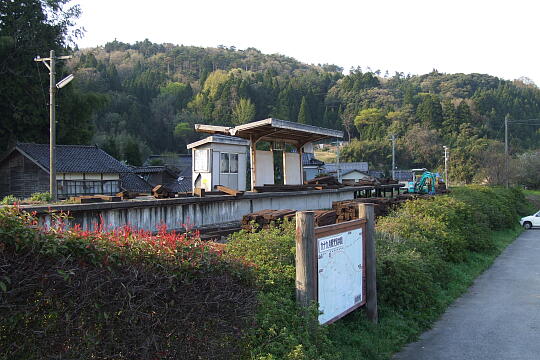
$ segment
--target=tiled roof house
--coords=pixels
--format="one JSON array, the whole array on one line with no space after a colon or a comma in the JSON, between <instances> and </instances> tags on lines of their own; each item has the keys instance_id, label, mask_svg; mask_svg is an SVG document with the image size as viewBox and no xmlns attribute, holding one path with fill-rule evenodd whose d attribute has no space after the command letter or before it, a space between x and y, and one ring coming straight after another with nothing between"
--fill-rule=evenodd
<instances>
[{"instance_id":1,"label":"tiled roof house","mask_svg":"<svg viewBox=\"0 0 540 360\"><path fill-rule=\"evenodd\" d=\"M73 145L56 145L56 168L59 199L78 195L115 194L121 190L128 190L138 192L150 192L151 188L149 184L136 174L127 166L108 154L97 146ZM49 190L49 144L18 143L15 147L8 152L0 161L0 197L10 194L20 198L25 198L36 192L45 192Z\"/></svg>"}]
</instances>

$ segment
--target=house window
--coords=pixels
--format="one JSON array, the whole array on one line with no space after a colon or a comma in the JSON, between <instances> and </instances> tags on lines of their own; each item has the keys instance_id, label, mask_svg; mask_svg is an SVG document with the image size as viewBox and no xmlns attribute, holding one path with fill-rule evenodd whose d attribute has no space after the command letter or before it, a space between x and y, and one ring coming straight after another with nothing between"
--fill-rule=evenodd
<instances>
[{"instance_id":1,"label":"house window","mask_svg":"<svg viewBox=\"0 0 540 360\"><path fill-rule=\"evenodd\" d=\"M120 185L118 180L104 180L106 181L95 180L91 181L87 180L58 180L58 192L59 196L67 198L68 197L84 195L94 195L98 194L113 195L120 191Z\"/></svg>"},{"instance_id":2,"label":"house window","mask_svg":"<svg viewBox=\"0 0 540 360\"><path fill-rule=\"evenodd\" d=\"M236 153L222 153L224 152L220 153L220 173L227 174L232 173L237 174L238 172L238 154Z\"/></svg>"}]
</instances>

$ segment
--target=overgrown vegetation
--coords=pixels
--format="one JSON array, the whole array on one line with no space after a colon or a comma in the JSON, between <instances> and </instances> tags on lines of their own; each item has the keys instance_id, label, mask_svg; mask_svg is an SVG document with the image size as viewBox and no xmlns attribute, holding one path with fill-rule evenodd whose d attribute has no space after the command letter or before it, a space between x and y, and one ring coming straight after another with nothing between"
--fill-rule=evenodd
<instances>
[{"instance_id":1,"label":"overgrown vegetation","mask_svg":"<svg viewBox=\"0 0 540 360\"><path fill-rule=\"evenodd\" d=\"M227 245L227 252L232 255L243 258L255 264L257 281L259 289L259 306L255 321L255 326L245 339L245 346L248 350L250 358L262 360L295 359L339 359L332 354L331 342L327 336L327 329L319 326L313 326L313 321L316 317L317 309L311 309L311 320L305 320L301 310L297 308L295 298L295 257L294 222L285 222L281 227L275 226L257 233L253 233L244 231L233 234L230 241Z\"/></svg>"},{"instance_id":2,"label":"overgrown vegetation","mask_svg":"<svg viewBox=\"0 0 540 360\"><path fill-rule=\"evenodd\" d=\"M387 217L379 218L377 226L377 267L380 313L380 325L369 324L362 309L329 326L317 326L317 308L310 308L306 319L304 310L297 307L295 299L295 254L294 223L286 223L256 233L242 232L234 234L226 246L199 242L197 235L168 233L164 227L155 235L126 227L110 231L98 227L93 232L76 227L66 230L63 216L54 215L51 227L40 227L32 214L22 212L16 207L0 208L0 349L0 359L77 358L120 359L136 358L153 359L214 359L247 358L261 360L294 359L386 359L430 326L454 299L459 296L517 234L516 217L534 212L520 190L482 187L455 188L450 195L407 202Z\"/></svg>"},{"instance_id":3,"label":"overgrown vegetation","mask_svg":"<svg viewBox=\"0 0 540 360\"><path fill-rule=\"evenodd\" d=\"M243 353L238 340L251 319L255 303L255 292L249 267L245 264L223 256L221 247L201 242L196 235L168 233L163 226L156 235L128 227L107 231L98 226L95 232L77 228L65 229L63 216L54 215L52 227L39 227L33 215L21 211L16 207L0 208L0 359L51 359L56 358L83 359L228 359L240 357Z\"/></svg>"},{"instance_id":4,"label":"overgrown vegetation","mask_svg":"<svg viewBox=\"0 0 540 360\"><path fill-rule=\"evenodd\" d=\"M435 320L455 298L465 291L475 277L488 267L492 260L516 234L517 217L531 211L520 190L482 187L465 187L457 189L450 195L408 202L389 216L378 220L377 268L380 309L380 324L376 326L368 322L363 311L356 311L329 327L310 326L315 319L315 312L307 322L295 305L294 229L292 224L285 224L281 229L276 227L256 234L237 233L227 247L228 251L236 256L241 256L256 265L258 282L261 288L259 299L262 305L259 309L256 326L245 339L252 359L387 359L404 344L412 340Z\"/></svg>"}]
</instances>

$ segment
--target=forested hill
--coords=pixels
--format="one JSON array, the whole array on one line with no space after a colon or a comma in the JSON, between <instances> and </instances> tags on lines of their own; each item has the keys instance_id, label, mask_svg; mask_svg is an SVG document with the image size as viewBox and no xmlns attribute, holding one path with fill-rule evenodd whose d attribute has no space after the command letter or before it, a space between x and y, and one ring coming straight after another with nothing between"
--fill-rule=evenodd
<instances>
[{"instance_id":1,"label":"forested hill","mask_svg":"<svg viewBox=\"0 0 540 360\"><path fill-rule=\"evenodd\" d=\"M263 54L256 49L237 50L233 47L204 48L153 43L147 40L133 44L111 42L102 47L78 51L70 65L76 72L78 86L83 92L105 94L107 101L94 115L95 133L93 140L117 156L135 163L140 162L140 152L184 151L186 144L199 136L192 131L194 122L224 125L231 125L271 117L345 130L346 138L357 139L343 153L348 160L367 160L377 167L387 168L390 144L387 140L390 134L398 135L398 164L402 167L418 166L435 167L440 164L440 150L443 144L458 149L455 156L462 156L463 176L474 171L480 151L493 151L504 134L501 130L506 114L512 119L530 119L540 117L540 91L534 84L521 80L509 81L482 74L445 74L434 71L426 75L414 76L397 73L392 75L356 68L345 77L342 69L334 65L307 65L287 56ZM522 124L511 125L511 142L514 153L539 147L540 135L538 128Z\"/></svg>"},{"instance_id":2,"label":"forested hill","mask_svg":"<svg viewBox=\"0 0 540 360\"><path fill-rule=\"evenodd\" d=\"M326 111L325 100L326 94L342 76L343 69L333 65L311 66L282 55L266 55L255 49L237 50L233 47L203 48L191 46L178 46L167 44L155 44L146 40L131 45L115 41L98 48L86 49L77 52L70 66L75 69L79 87L86 92L93 92L107 95L108 101L95 115L96 135L95 141L105 145L113 154L115 146L119 151L135 141L144 144L140 151L185 151L185 144L199 136L191 131L195 122L229 125L243 123L272 116L297 121L302 107L305 122L338 128L337 108L332 105Z\"/></svg>"},{"instance_id":3,"label":"forested hill","mask_svg":"<svg viewBox=\"0 0 540 360\"><path fill-rule=\"evenodd\" d=\"M73 92L59 96L59 143L86 142L99 144L112 154L133 164L139 164L148 153L183 152L186 144L199 138L193 131L193 123L233 125L271 117L344 130L347 138L353 140L342 152L346 161L368 160L375 168L388 169L390 152L389 136L394 133L398 139L398 167L423 166L433 169L440 165L442 144L454 148L455 176L469 181L484 154L498 148L504 133L502 127L506 114L512 119L530 119L540 117L540 91L537 86L525 80L507 81L485 74L446 74L435 71L424 75L391 74L357 68L344 76L342 68L334 65L308 65L286 56L275 54L264 54L253 48L242 50L229 47L206 48L153 43L147 40L133 44L122 43L115 40L100 47L75 51L64 72L74 71ZM515 153L540 147L540 135L538 128L523 124L513 124L510 128L511 150ZM43 140L34 132L17 133L15 128L11 135L19 140L46 141L46 133L42 131ZM91 117L79 116L75 119L69 115L68 103L72 111L93 111ZM73 96L80 100L80 106L71 105Z\"/></svg>"}]
</instances>

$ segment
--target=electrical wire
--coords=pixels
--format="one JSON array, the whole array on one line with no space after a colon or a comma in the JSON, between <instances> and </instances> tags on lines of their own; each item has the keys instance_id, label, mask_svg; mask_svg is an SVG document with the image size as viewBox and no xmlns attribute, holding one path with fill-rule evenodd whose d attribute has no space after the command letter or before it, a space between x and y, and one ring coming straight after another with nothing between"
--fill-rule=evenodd
<instances>
[{"instance_id":1,"label":"electrical wire","mask_svg":"<svg viewBox=\"0 0 540 360\"><path fill-rule=\"evenodd\" d=\"M46 107L49 105L47 101L47 100L44 89L42 81L41 73L39 64L36 62L35 62L38 72L39 81L42 93L45 106Z\"/></svg>"},{"instance_id":2,"label":"electrical wire","mask_svg":"<svg viewBox=\"0 0 540 360\"><path fill-rule=\"evenodd\" d=\"M495 140L498 139L499 134L502 129L502 128L504 125L504 124L503 122L497 131L497 133L495 137Z\"/></svg>"},{"instance_id":3,"label":"electrical wire","mask_svg":"<svg viewBox=\"0 0 540 360\"><path fill-rule=\"evenodd\" d=\"M525 122L540 122L540 119L518 119L516 120L509 120L508 123L516 123L520 122L518 123Z\"/></svg>"}]
</instances>

